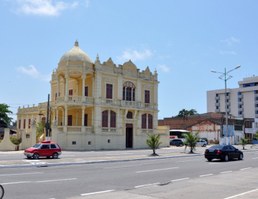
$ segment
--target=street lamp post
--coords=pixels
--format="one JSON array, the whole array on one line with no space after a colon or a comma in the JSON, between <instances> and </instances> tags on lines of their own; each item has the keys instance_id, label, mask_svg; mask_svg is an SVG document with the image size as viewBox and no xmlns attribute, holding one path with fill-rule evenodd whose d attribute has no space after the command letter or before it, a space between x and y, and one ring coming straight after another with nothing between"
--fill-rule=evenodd
<instances>
[{"instance_id":1,"label":"street lamp post","mask_svg":"<svg viewBox=\"0 0 258 199\"><path fill-rule=\"evenodd\" d=\"M229 144L228 137L229 137L228 126L228 118L227 103L227 80L231 79L234 76L229 75L229 73L241 67L240 65L228 71L227 70L225 67L224 72L221 72L212 70L211 72L221 74L219 77L219 79L223 80L225 85L225 109L226 125L226 135L227 141L226 139L226 144Z\"/></svg>"}]
</instances>

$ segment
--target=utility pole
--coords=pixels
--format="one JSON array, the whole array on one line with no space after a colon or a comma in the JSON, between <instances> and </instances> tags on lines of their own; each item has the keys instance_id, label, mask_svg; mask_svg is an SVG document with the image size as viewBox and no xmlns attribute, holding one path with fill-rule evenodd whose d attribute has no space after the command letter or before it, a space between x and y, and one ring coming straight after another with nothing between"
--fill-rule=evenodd
<instances>
[{"instance_id":1,"label":"utility pole","mask_svg":"<svg viewBox=\"0 0 258 199\"><path fill-rule=\"evenodd\" d=\"M227 81L233 77L234 76L229 75L229 73L241 67L240 66L240 65L236 67L228 71L227 71L226 67L224 71L225 72L220 72L212 70L211 72L221 74L219 77L219 79L223 80L225 84L224 86L225 86L224 90L225 96L225 109L226 125L226 136L225 134L227 141L226 139L226 144L230 144L229 141L228 123L228 108L227 103L228 105L227 100L228 99L227 96L228 96L227 89Z\"/></svg>"},{"instance_id":2,"label":"utility pole","mask_svg":"<svg viewBox=\"0 0 258 199\"><path fill-rule=\"evenodd\" d=\"M50 140L49 132L50 128L49 119L49 111L50 107L49 102L50 104L49 100L50 102L50 94L48 94L47 110L47 119L45 129L46 127L46 140Z\"/></svg>"}]
</instances>

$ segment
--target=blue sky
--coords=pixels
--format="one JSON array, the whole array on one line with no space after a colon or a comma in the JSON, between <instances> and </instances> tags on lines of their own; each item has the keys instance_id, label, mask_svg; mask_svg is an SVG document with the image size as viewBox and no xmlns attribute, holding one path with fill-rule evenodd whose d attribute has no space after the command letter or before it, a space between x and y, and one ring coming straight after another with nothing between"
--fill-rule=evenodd
<instances>
[{"instance_id":1,"label":"blue sky","mask_svg":"<svg viewBox=\"0 0 258 199\"><path fill-rule=\"evenodd\" d=\"M254 0L219 0L213 1L199 0L68 0L2 0L0 4L0 53L1 57L0 62L1 75L0 82L1 88L0 103L7 103L15 115L19 106L30 106L47 101L47 96L50 91L50 83L51 73L56 67L62 55L73 47L75 40L79 41L80 46L94 61L98 53L101 62L106 61L110 56L116 64L122 64L130 58L143 71L148 65L152 72L156 69L158 73L159 82L159 118L175 116L182 109L196 109L199 114L207 111L206 94L207 90L224 89L224 82L218 79L218 75L210 72L212 70L222 71L226 68L231 69L239 65L242 67L232 72L233 78L228 81L228 88L238 87L238 82L245 77L257 75L258 63L258 1Z\"/></svg>"}]
</instances>

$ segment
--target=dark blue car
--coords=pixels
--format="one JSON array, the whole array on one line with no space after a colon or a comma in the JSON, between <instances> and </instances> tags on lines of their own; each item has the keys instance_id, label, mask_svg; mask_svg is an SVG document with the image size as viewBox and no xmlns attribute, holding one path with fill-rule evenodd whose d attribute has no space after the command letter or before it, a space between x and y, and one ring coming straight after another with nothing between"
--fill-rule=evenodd
<instances>
[{"instance_id":1,"label":"dark blue car","mask_svg":"<svg viewBox=\"0 0 258 199\"><path fill-rule=\"evenodd\" d=\"M235 159L242 160L244 156L242 151L238 149L231 145L215 145L205 150L205 155L204 153L205 158L209 161L211 161L214 159L219 159L223 161L226 161Z\"/></svg>"}]
</instances>

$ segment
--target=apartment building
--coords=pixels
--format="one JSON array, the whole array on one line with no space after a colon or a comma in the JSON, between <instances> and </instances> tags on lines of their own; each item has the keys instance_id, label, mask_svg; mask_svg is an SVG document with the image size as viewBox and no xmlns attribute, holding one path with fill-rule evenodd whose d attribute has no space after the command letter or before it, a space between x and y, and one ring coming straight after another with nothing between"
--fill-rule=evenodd
<instances>
[{"instance_id":1,"label":"apartment building","mask_svg":"<svg viewBox=\"0 0 258 199\"><path fill-rule=\"evenodd\" d=\"M224 112L224 114L227 110L229 116L231 116L239 118L258 118L258 76L252 76L254 77L249 77L245 78L241 81L238 82L239 86L239 88L227 89L226 96L225 93L225 89L207 91L207 112Z\"/></svg>"},{"instance_id":2,"label":"apartment building","mask_svg":"<svg viewBox=\"0 0 258 199\"><path fill-rule=\"evenodd\" d=\"M227 111L229 118L238 118L243 120L243 124L244 128L243 133L245 137L251 140L253 136L258 130L258 76L248 77L243 79L243 80L238 82L239 88L228 89L225 95L225 89L207 91L207 112L220 112L224 113Z\"/></svg>"}]
</instances>

